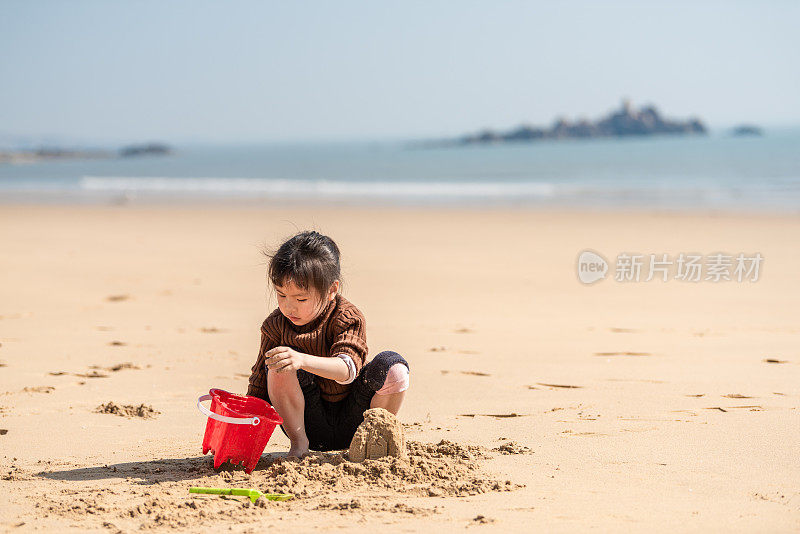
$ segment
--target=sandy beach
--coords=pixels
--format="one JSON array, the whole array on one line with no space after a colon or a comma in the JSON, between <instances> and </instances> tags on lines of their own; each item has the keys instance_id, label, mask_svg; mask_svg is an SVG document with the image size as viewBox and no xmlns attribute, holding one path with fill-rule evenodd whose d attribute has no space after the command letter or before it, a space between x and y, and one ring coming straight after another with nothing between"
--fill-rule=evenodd
<instances>
[{"instance_id":1,"label":"sandy beach","mask_svg":"<svg viewBox=\"0 0 800 534\"><path fill-rule=\"evenodd\" d=\"M621 212L261 206L5 206L0 207L0 489L4 495L0 523L5 531L161 531L306 532L381 526L391 532L476 530L570 532L800 532L800 246L800 216ZM194 406L212 386L243 394L259 346L261 321L277 306L265 283L266 260L259 252L300 230L313 228L334 238L342 250L344 295L366 314L370 357L385 349L400 352L411 364L410 388L399 414L416 463L408 468L386 461L360 470L333 453L315 454L297 463L282 458L290 443L277 429L257 469L249 476L239 468L214 472L200 448L206 419ZM589 286L578 282L576 256L588 248L612 260L621 252L761 254L764 259L757 282L616 282L612 277ZM297 495L291 501L250 504L240 498L189 495L193 485L289 490ZM96 411L108 403L153 407L128 417Z\"/></svg>"}]
</instances>

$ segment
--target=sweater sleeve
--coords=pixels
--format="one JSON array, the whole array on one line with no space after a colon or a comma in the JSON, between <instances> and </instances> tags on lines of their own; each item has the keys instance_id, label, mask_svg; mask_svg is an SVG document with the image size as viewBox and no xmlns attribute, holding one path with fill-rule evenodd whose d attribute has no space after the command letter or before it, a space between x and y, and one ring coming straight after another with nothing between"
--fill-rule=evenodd
<instances>
[{"instance_id":1,"label":"sweater sleeve","mask_svg":"<svg viewBox=\"0 0 800 534\"><path fill-rule=\"evenodd\" d=\"M330 356L336 356L342 354L349 355L355 365L357 376L366 362L368 351L366 339L366 326L364 316L358 310L354 309L341 314L334 323L334 335L333 342L330 349Z\"/></svg>"},{"instance_id":2,"label":"sweater sleeve","mask_svg":"<svg viewBox=\"0 0 800 534\"><path fill-rule=\"evenodd\" d=\"M256 361L251 370L251 374L246 395L257 397L266 400L267 386L267 378L265 366L265 356L266 352L279 345L277 338L273 334L267 326L266 320L261 329L261 340L260 347Z\"/></svg>"}]
</instances>

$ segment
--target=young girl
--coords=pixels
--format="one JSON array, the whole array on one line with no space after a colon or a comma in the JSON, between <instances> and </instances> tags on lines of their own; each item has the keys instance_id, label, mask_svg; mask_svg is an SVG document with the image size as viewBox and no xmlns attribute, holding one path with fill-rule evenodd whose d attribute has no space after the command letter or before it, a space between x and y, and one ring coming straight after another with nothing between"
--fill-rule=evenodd
<instances>
[{"instance_id":1,"label":"young girl","mask_svg":"<svg viewBox=\"0 0 800 534\"><path fill-rule=\"evenodd\" d=\"M366 324L362 312L340 294L340 252L333 240L315 231L305 231L294 236L281 245L271 258L268 269L269 278L277 294L278 306L261 325L261 344L257 361L252 368L247 395L259 397L272 404L285 422L280 426L291 442L287 456L304 457L310 449L325 451L348 448L366 409L380 407L397 414L409 385L409 364L399 353L384 350L367 363Z\"/></svg>"}]
</instances>

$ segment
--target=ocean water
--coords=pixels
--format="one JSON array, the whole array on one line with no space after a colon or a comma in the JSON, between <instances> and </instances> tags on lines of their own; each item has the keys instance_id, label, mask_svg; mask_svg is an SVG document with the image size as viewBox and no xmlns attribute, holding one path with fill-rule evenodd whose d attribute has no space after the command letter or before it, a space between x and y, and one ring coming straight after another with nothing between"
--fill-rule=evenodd
<instances>
[{"instance_id":1,"label":"ocean water","mask_svg":"<svg viewBox=\"0 0 800 534\"><path fill-rule=\"evenodd\" d=\"M145 201L242 200L252 201L377 204L623 208L700 209L800 212L800 130L787 130L758 137L732 137L723 135L563 141L440 148L415 148L399 142L209 146L177 146L174 156L100 160L64 160L21 165L0 164L0 202L108 203Z\"/></svg>"}]
</instances>

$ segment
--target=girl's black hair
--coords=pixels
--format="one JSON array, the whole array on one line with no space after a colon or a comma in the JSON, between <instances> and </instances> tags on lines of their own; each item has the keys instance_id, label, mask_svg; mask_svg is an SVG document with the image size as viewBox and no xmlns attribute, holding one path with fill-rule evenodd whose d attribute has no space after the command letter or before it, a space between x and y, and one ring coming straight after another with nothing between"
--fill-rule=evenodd
<instances>
[{"instance_id":1,"label":"girl's black hair","mask_svg":"<svg viewBox=\"0 0 800 534\"><path fill-rule=\"evenodd\" d=\"M341 278L340 257L339 248L331 238L314 231L303 231L286 240L277 250L274 254L264 253L270 260L268 268L268 276L274 286L284 286L290 281L304 290L310 290L319 296L322 307L327 303L321 302L333 283Z\"/></svg>"}]
</instances>

